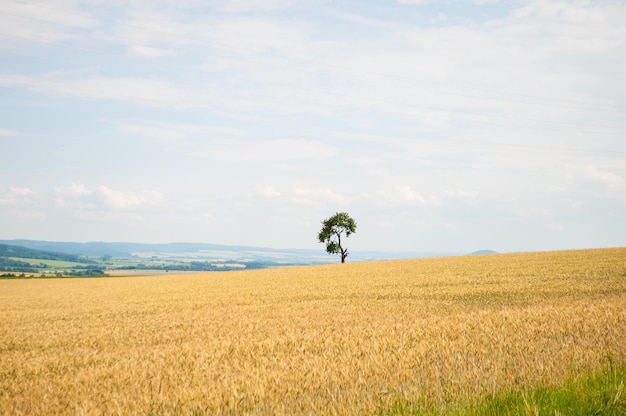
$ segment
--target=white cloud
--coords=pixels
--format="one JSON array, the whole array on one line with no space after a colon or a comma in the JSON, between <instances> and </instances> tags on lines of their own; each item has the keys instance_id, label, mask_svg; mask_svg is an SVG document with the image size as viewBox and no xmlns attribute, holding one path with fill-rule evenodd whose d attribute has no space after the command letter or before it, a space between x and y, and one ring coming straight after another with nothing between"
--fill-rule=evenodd
<instances>
[{"instance_id":1,"label":"white cloud","mask_svg":"<svg viewBox=\"0 0 626 416\"><path fill-rule=\"evenodd\" d=\"M11 10L19 15L44 22L51 22L57 25L75 28L93 28L100 25L99 19L88 13L83 10L73 9L71 5L65 4L59 5L49 4L45 5L40 3L16 1L7 6L15 8Z\"/></svg>"},{"instance_id":2,"label":"white cloud","mask_svg":"<svg viewBox=\"0 0 626 416\"><path fill-rule=\"evenodd\" d=\"M20 196L25 196L34 194L36 193L32 190L28 188L16 187L11 187L10 190L13 194Z\"/></svg>"},{"instance_id":3,"label":"white cloud","mask_svg":"<svg viewBox=\"0 0 626 416\"><path fill-rule=\"evenodd\" d=\"M0 74L0 84L7 86L24 86L31 90L58 97L113 99L128 101L142 102L149 105L162 106L186 107L200 105L192 99L193 94L165 80L157 79L124 77L120 78L97 78L69 79L75 76L57 77L34 77L18 76L7 74Z\"/></svg>"},{"instance_id":4,"label":"white cloud","mask_svg":"<svg viewBox=\"0 0 626 416\"><path fill-rule=\"evenodd\" d=\"M389 178L390 174L389 169L388 169L384 167L377 167L374 166L370 167L366 167L364 170L365 172L374 177L385 178Z\"/></svg>"},{"instance_id":5,"label":"white cloud","mask_svg":"<svg viewBox=\"0 0 626 416\"><path fill-rule=\"evenodd\" d=\"M19 135L17 131L6 129L4 129L0 128L0 137L15 137Z\"/></svg>"},{"instance_id":6,"label":"white cloud","mask_svg":"<svg viewBox=\"0 0 626 416\"><path fill-rule=\"evenodd\" d=\"M140 45L133 45L128 48L130 54L148 58L158 58L174 54L174 51L170 50L171 49L157 48L148 46Z\"/></svg>"},{"instance_id":7,"label":"white cloud","mask_svg":"<svg viewBox=\"0 0 626 416\"><path fill-rule=\"evenodd\" d=\"M416 202L421 204L425 203L424 197L420 194L407 185L400 185L395 187L395 192L399 195L402 200L407 201Z\"/></svg>"},{"instance_id":8,"label":"white cloud","mask_svg":"<svg viewBox=\"0 0 626 416\"><path fill-rule=\"evenodd\" d=\"M178 140L187 137L191 132L189 126L176 125L163 123L145 123L141 122L137 123L128 123L124 122L119 125L122 131L151 138L162 140Z\"/></svg>"},{"instance_id":9,"label":"white cloud","mask_svg":"<svg viewBox=\"0 0 626 416\"><path fill-rule=\"evenodd\" d=\"M248 12L256 12L266 10L272 10L286 7L293 3L293 0L226 0L223 5L223 9L229 12L237 13Z\"/></svg>"},{"instance_id":10,"label":"white cloud","mask_svg":"<svg viewBox=\"0 0 626 416\"><path fill-rule=\"evenodd\" d=\"M78 210L85 215L92 213L110 210L115 211L139 211L147 209L160 208L165 208L165 202L161 192L154 190L128 191L122 191L116 190L108 186L102 185L91 188L81 184L73 183L66 187L59 187L55 189L55 195L53 198L55 205L62 208Z\"/></svg>"},{"instance_id":11,"label":"white cloud","mask_svg":"<svg viewBox=\"0 0 626 416\"><path fill-rule=\"evenodd\" d=\"M28 188L24 187L11 186L8 190L0 193L0 205L18 205L26 200L31 196L36 194L36 192Z\"/></svg>"},{"instance_id":12,"label":"white cloud","mask_svg":"<svg viewBox=\"0 0 626 416\"><path fill-rule=\"evenodd\" d=\"M281 193L277 190L271 186L265 186L262 190L262 194L266 197L270 198L275 197L281 196Z\"/></svg>"},{"instance_id":13,"label":"white cloud","mask_svg":"<svg viewBox=\"0 0 626 416\"><path fill-rule=\"evenodd\" d=\"M431 3L436 1L438 0L396 0L398 3L403 4L413 5L414 4L426 4Z\"/></svg>"},{"instance_id":14,"label":"white cloud","mask_svg":"<svg viewBox=\"0 0 626 416\"><path fill-rule=\"evenodd\" d=\"M47 216L44 206L40 203L41 197L37 192L27 187L12 186L7 190L0 189L0 207L4 206L8 210L4 213L0 212L0 215L9 215L15 219L26 220L44 220Z\"/></svg>"},{"instance_id":15,"label":"white cloud","mask_svg":"<svg viewBox=\"0 0 626 416\"><path fill-rule=\"evenodd\" d=\"M232 127L179 123L172 123L149 120L133 120L131 121L122 121L116 123L121 130L127 133L165 141L178 141L189 138L196 137L208 138L216 139L240 137L245 135L245 131L236 127Z\"/></svg>"},{"instance_id":16,"label":"white cloud","mask_svg":"<svg viewBox=\"0 0 626 416\"><path fill-rule=\"evenodd\" d=\"M365 194L365 198L375 201L378 204L388 205L405 204L413 204L417 206L423 206L427 203L427 199L425 197L408 185L396 185L392 187L379 190L374 193L369 193Z\"/></svg>"},{"instance_id":17,"label":"white cloud","mask_svg":"<svg viewBox=\"0 0 626 416\"><path fill-rule=\"evenodd\" d=\"M604 168L602 169L592 165L581 169L575 168L578 172L574 180L578 179L581 182L573 185L575 190L580 194L590 196L597 200L599 198L606 198L607 200L620 201L621 204L626 204L626 181L625 176L612 172ZM586 204L592 206L598 201L587 201ZM622 174L626 175L626 171L622 170ZM619 167L614 170L619 171ZM578 204L583 204L579 200Z\"/></svg>"},{"instance_id":18,"label":"white cloud","mask_svg":"<svg viewBox=\"0 0 626 416\"><path fill-rule=\"evenodd\" d=\"M56 5L16 1L7 1L2 4L4 13L0 15L0 33L10 35L9 39L0 37L0 46L14 48L25 40L48 43L78 39L85 30L92 30L100 25L99 20L88 13L72 8L66 4L55 7Z\"/></svg>"},{"instance_id":19,"label":"white cloud","mask_svg":"<svg viewBox=\"0 0 626 416\"><path fill-rule=\"evenodd\" d=\"M134 210L142 208L161 205L163 202L163 197L160 192L152 190L146 190L138 192L127 192L117 191L105 186L99 186L97 189L98 194L103 200L106 206L114 210Z\"/></svg>"},{"instance_id":20,"label":"white cloud","mask_svg":"<svg viewBox=\"0 0 626 416\"><path fill-rule=\"evenodd\" d=\"M615 189L626 185L626 179L614 173L606 171L600 169L595 166L588 166L584 171L585 177L604 184L610 188Z\"/></svg>"},{"instance_id":21,"label":"white cloud","mask_svg":"<svg viewBox=\"0 0 626 416\"><path fill-rule=\"evenodd\" d=\"M256 16L240 16L221 20L215 23L211 31L207 35L219 50L229 53L233 57L259 58L266 54L277 55L284 55L290 58L300 56L306 59L310 59L307 53L314 43L309 34L309 23L304 20L278 20ZM246 62L237 62L240 60L231 60L230 64L240 70L245 70ZM287 64L290 68L296 63L292 59L281 62L283 66ZM250 75L255 72L255 68L248 68L245 75ZM269 77L274 74L267 72L256 75ZM258 63L262 65L265 61L259 59Z\"/></svg>"},{"instance_id":22,"label":"white cloud","mask_svg":"<svg viewBox=\"0 0 626 416\"><path fill-rule=\"evenodd\" d=\"M511 79L519 81L518 90L530 94L534 92L545 94L546 86L551 86L556 97L576 90L572 85L582 85L577 72L569 70L566 78L558 68L563 65L553 49L533 48L535 25L531 17L506 19L483 26L457 26L450 28L429 28L397 25L384 33L380 41L370 45L357 42L334 49L316 49L317 39L314 32L301 23L255 16L216 19L209 34L199 23L161 12L153 28L138 31L148 38L140 49L149 54L172 49L160 46L169 39L170 27L187 35L187 41L200 49L203 58L209 45L208 63L223 62L222 70L208 66L194 75L191 84L182 84L171 79L119 77L89 77L75 73L68 79L48 77L43 84L28 80L32 88L55 95L126 100L177 108L204 108L239 115L249 113L254 115L273 110L319 115L325 109L336 109L336 117L344 117L351 112L366 120L369 114L380 115L381 111L441 130L457 122L483 115L481 123L497 121L507 125L512 123L498 116L507 108L507 118L514 111L494 100L486 100L488 94L454 88L455 83L474 85L476 70L488 80L489 89L510 88ZM558 39L571 39L572 54L578 50L579 40L591 38L572 32L577 25L559 26ZM448 86L420 85L419 78L443 80ZM333 81L333 89L320 84L319 74ZM133 49L138 46L134 38L123 37ZM228 88L212 79L233 80ZM543 62L552 68L531 68L538 62ZM293 56L305 56L305 62L294 61ZM541 114L530 105L523 110ZM515 112L514 120L526 115ZM136 22L132 19L127 26L134 27ZM139 20L143 15L131 16ZM187 52L196 50L189 46Z\"/></svg>"},{"instance_id":23,"label":"white cloud","mask_svg":"<svg viewBox=\"0 0 626 416\"><path fill-rule=\"evenodd\" d=\"M551 230L560 232L565 230L565 226L562 224L558 222L553 222L555 223L551 223L547 224L547 227Z\"/></svg>"},{"instance_id":24,"label":"white cloud","mask_svg":"<svg viewBox=\"0 0 626 416\"><path fill-rule=\"evenodd\" d=\"M339 207L348 205L353 198L342 193L338 193L328 188L306 188L298 187L294 189L295 194L291 200L300 204L309 205L335 206Z\"/></svg>"},{"instance_id":25,"label":"white cloud","mask_svg":"<svg viewBox=\"0 0 626 416\"><path fill-rule=\"evenodd\" d=\"M445 193L449 196L462 199L474 199L477 195L478 194L474 191L468 191L460 189L455 189L451 190L447 190Z\"/></svg>"},{"instance_id":26,"label":"white cloud","mask_svg":"<svg viewBox=\"0 0 626 416\"><path fill-rule=\"evenodd\" d=\"M73 183L68 187L66 189L67 193L71 195L91 195L95 192L93 190L87 189L84 185L80 184Z\"/></svg>"},{"instance_id":27,"label":"white cloud","mask_svg":"<svg viewBox=\"0 0 626 416\"><path fill-rule=\"evenodd\" d=\"M53 205L60 208L69 209L73 209L89 207L91 209L95 209L95 204L90 197L94 194L94 190L88 188L82 184L73 183L66 187L55 187L55 195L52 199Z\"/></svg>"},{"instance_id":28,"label":"white cloud","mask_svg":"<svg viewBox=\"0 0 626 416\"><path fill-rule=\"evenodd\" d=\"M316 140L298 139L277 139L266 141L257 142L251 141L233 140L225 142L217 143L210 149L199 152L197 155L225 161L243 161L272 162L305 159L316 159L333 157L340 153L338 148Z\"/></svg>"}]
</instances>

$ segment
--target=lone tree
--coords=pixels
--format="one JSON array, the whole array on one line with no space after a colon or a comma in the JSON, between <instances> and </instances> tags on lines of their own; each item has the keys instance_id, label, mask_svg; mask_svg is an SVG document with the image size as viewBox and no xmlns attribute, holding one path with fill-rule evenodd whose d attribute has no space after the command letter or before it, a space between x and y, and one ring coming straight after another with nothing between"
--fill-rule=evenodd
<instances>
[{"instance_id":1,"label":"lone tree","mask_svg":"<svg viewBox=\"0 0 626 416\"><path fill-rule=\"evenodd\" d=\"M345 260L348 255L348 250L342 246L341 241L342 233L347 237L356 232L356 223L346 212L340 212L322 222L323 226L318 236L319 243L326 243L326 251L330 254L341 253L341 262L345 264Z\"/></svg>"}]
</instances>

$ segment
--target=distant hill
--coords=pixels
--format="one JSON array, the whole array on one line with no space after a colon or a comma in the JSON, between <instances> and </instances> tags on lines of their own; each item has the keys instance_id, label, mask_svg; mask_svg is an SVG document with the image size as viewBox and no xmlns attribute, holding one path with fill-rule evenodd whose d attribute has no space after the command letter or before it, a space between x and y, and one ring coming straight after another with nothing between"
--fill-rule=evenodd
<instances>
[{"instance_id":1,"label":"distant hill","mask_svg":"<svg viewBox=\"0 0 626 416\"><path fill-rule=\"evenodd\" d=\"M31 259L53 260L57 260L73 262L80 262L81 260L79 256L75 254L62 253L50 251L38 250L16 245L0 244L0 257L24 258Z\"/></svg>"},{"instance_id":2,"label":"distant hill","mask_svg":"<svg viewBox=\"0 0 626 416\"><path fill-rule=\"evenodd\" d=\"M479 250L472 253L470 254L473 255L477 255L494 254L498 254L498 252L491 250L488 249L484 250Z\"/></svg>"}]
</instances>

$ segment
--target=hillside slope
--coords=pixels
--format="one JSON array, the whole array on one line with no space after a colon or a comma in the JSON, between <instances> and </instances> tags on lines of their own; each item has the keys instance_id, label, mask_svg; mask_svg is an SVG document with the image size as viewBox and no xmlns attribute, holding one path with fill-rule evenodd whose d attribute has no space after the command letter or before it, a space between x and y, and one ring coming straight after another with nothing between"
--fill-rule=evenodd
<instances>
[{"instance_id":1,"label":"hillside slope","mask_svg":"<svg viewBox=\"0 0 626 416\"><path fill-rule=\"evenodd\" d=\"M56 260L74 262L80 262L81 260L80 256L73 254L62 253L50 251L38 250L15 245L4 244L0 244L0 257L24 258L29 259Z\"/></svg>"}]
</instances>

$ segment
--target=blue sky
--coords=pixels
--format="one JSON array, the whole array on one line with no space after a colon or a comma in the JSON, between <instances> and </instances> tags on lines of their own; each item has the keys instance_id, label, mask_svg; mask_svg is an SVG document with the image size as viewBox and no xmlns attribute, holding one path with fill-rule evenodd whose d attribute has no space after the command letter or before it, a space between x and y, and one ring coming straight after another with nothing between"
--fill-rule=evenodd
<instances>
[{"instance_id":1,"label":"blue sky","mask_svg":"<svg viewBox=\"0 0 626 416\"><path fill-rule=\"evenodd\" d=\"M0 237L62 241L203 242L294 248L321 248L315 239L322 220L338 211L347 211L358 223L357 233L350 237L350 249L466 252L487 248L502 252L616 246L626 246L626 5L623 1L468 1L389 0L369 1L285 0L74 1L68 0L0 1Z\"/></svg>"}]
</instances>

